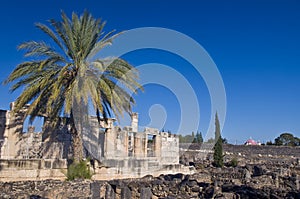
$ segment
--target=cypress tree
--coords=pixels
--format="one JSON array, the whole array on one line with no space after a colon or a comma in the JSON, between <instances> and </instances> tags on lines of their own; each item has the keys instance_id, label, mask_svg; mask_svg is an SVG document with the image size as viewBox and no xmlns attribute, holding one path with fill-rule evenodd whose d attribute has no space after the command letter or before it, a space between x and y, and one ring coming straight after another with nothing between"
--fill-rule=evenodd
<instances>
[{"instance_id":1,"label":"cypress tree","mask_svg":"<svg viewBox=\"0 0 300 199\"><path fill-rule=\"evenodd\" d=\"M203 139L202 132L198 133L197 139L198 141L198 143L203 143Z\"/></svg>"},{"instance_id":2,"label":"cypress tree","mask_svg":"<svg viewBox=\"0 0 300 199\"><path fill-rule=\"evenodd\" d=\"M220 127L219 121L217 113L216 112L215 119L215 140L216 142L214 148L214 166L219 167L223 167L224 163L223 162L223 149L221 136Z\"/></svg>"}]
</instances>

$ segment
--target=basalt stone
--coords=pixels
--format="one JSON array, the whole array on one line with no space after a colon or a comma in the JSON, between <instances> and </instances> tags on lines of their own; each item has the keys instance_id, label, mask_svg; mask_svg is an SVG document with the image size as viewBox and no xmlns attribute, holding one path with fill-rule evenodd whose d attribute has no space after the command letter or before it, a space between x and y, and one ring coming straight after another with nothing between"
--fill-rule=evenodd
<instances>
[{"instance_id":1,"label":"basalt stone","mask_svg":"<svg viewBox=\"0 0 300 199\"><path fill-rule=\"evenodd\" d=\"M177 194L179 190L178 191L178 187L170 187L169 190L171 193L176 194Z\"/></svg>"},{"instance_id":2,"label":"basalt stone","mask_svg":"<svg viewBox=\"0 0 300 199\"><path fill-rule=\"evenodd\" d=\"M152 182L152 185L162 185L163 183L163 181L158 179L154 179Z\"/></svg>"},{"instance_id":3,"label":"basalt stone","mask_svg":"<svg viewBox=\"0 0 300 199\"><path fill-rule=\"evenodd\" d=\"M141 199L151 199L153 194L152 193L150 188L142 188L141 191L141 195L140 193Z\"/></svg>"},{"instance_id":4,"label":"basalt stone","mask_svg":"<svg viewBox=\"0 0 300 199\"><path fill-rule=\"evenodd\" d=\"M178 199L178 196L173 194L169 194L166 198L165 196L165 199Z\"/></svg>"},{"instance_id":5,"label":"basalt stone","mask_svg":"<svg viewBox=\"0 0 300 199\"><path fill-rule=\"evenodd\" d=\"M198 184L197 181L193 180L192 181L188 181L187 184L189 187L193 187L197 185Z\"/></svg>"},{"instance_id":6,"label":"basalt stone","mask_svg":"<svg viewBox=\"0 0 300 199\"><path fill-rule=\"evenodd\" d=\"M212 187L210 187L205 190L205 194L204 197L207 198L212 198L214 194L214 188Z\"/></svg>"},{"instance_id":7,"label":"basalt stone","mask_svg":"<svg viewBox=\"0 0 300 199\"><path fill-rule=\"evenodd\" d=\"M161 189L158 187L153 187L152 191L154 195L160 197L164 197L165 195L165 189L164 191L161 187Z\"/></svg>"},{"instance_id":8,"label":"basalt stone","mask_svg":"<svg viewBox=\"0 0 300 199\"><path fill-rule=\"evenodd\" d=\"M234 190L234 185L230 184L225 184L221 186L222 192L229 192Z\"/></svg>"},{"instance_id":9,"label":"basalt stone","mask_svg":"<svg viewBox=\"0 0 300 199\"><path fill-rule=\"evenodd\" d=\"M275 194L270 194L270 199L280 199L280 197Z\"/></svg>"},{"instance_id":10,"label":"basalt stone","mask_svg":"<svg viewBox=\"0 0 300 199\"><path fill-rule=\"evenodd\" d=\"M172 186L174 184L178 184L182 182L182 179L180 178L173 178L171 182Z\"/></svg>"},{"instance_id":11,"label":"basalt stone","mask_svg":"<svg viewBox=\"0 0 300 199\"><path fill-rule=\"evenodd\" d=\"M124 181L117 179L118 180L113 180L109 181L109 184L116 187L123 187L124 185Z\"/></svg>"},{"instance_id":12,"label":"basalt stone","mask_svg":"<svg viewBox=\"0 0 300 199\"><path fill-rule=\"evenodd\" d=\"M173 178L183 180L185 177L185 175L180 173L172 175L171 176L173 179L175 179Z\"/></svg>"},{"instance_id":13,"label":"basalt stone","mask_svg":"<svg viewBox=\"0 0 300 199\"><path fill-rule=\"evenodd\" d=\"M96 182L91 183L90 186L90 190L92 199L96 199L100 198L100 183L96 181Z\"/></svg>"},{"instance_id":14,"label":"basalt stone","mask_svg":"<svg viewBox=\"0 0 300 199\"><path fill-rule=\"evenodd\" d=\"M259 176L264 175L263 168L261 166L255 165L253 168L253 176Z\"/></svg>"},{"instance_id":15,"label":"basalt stone","mask_svg":"<svg viewBox=\"0 0 300 199\"><path fill-rule=\"evenodd\" d=\"M135 189L138 189L139 187L139 186L138 182L133 181L129 183L128 186L129 187L131 191Z\"/></svg>"},{"instance_id":16,"label":"basalt stone","mask_svg":"<svg viewBox=\"0 0 300 199\"><path fill-rule=\"evenodd\" d=\"M144 176L141 180L146 181L152 181L154 179L152 175L148 175Z\"/></svg>"},{"instance_id":17,"label":"basalt stone","mask_svg":"<svg viewBox=\"0 0 300 199\"><path fill-rule=\"evenodd\" d=\"M171 181L172 179L172 175L166 175L162 177L164 178L163 179L166 181Z\"/></svg>"},{"instance_id":18,"label":"basalt stone","mask_svg":"<svg viewBox=\"0 0 300 199\"><path fill-rule=\"evenodd\" d=\"M194 192L199 192L200 191L200 187L196 186L195 186L191 188L191 191Z\"/></svg>"},{"instance_id":19,"label":"basalt stone","mask_svg":"<svg viewBox=\"0 0 300 199\"><path fill-rule=\"evenodd\" d=\"M130 189L127 187L123 187L121 190L121 199L130 199L132 196Z\"/></svg>"},{"instance_id":20,"label":"basalt stone","mask_svg":"<svg viewBox=\"0 0 300 199\"><path fill-rule=\"evenodd\" d=\"M2 188L3 192L8 193L12 191L12 183L5 183L3 184L1 190Z\"/></svg>"},{"instance_id":21,"label":"basalt stone","mask_svg":"<svg viewBox=\"0 0 300 199\"><path fill-rule=\"evenodd\" d=\"M38 195L32 195L31 194L30 199L43 199L43 197Z\"/></svg>"},{"instance_id":22,"label":"basalt stone","mask_svg":"<svg viewBox=\"0 0 300 199\"><path fill-rule=\"evenodd\" d=\"M163 184L167 186L169 186L170 182L171 181L163 181Z\"/></svg>"},{"instance_id":23,"label":"basalt stone","mask_svg":"<svg viewBox=\"0 0 300 199\"><path fill-rule=\"evenodd\" d=\"M115 193L112 187L110 186L112 185L107 184L106 187L105 198L114 199L115 199Z\"/></svg>"}]
</instances>

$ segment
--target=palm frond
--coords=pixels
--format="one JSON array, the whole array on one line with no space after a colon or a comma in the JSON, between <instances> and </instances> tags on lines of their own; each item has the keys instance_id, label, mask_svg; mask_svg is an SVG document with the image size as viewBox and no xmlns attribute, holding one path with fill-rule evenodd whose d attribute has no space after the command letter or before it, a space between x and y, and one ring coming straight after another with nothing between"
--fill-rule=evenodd
<instances>
[{"instance_id":1,"label":"palm frond","mask_svg":"<svg viewBox=\"0 0 300 199\"><path fill-rule=\"evenodd\" d=\"M37 28L41 30L53 40L57 48L52 47L48 44L42 41L31 41L25 42L18 46L18 49L24 51L24 56L32 59L18 65L7 78L4 83L15 82L11 88L12 92L23 87L25 88L16 101L16 111L21 110L25 104L31 103L27 113L32 121L38 115L43 114L50 118L59 117L62 113L72 117L72 111L75 104L79 104L83 105L91 101L98 117L100 114L105 118L114 115L118 118L125 113L130 113L131 109L135 102L132 97L132 93L136 93L137 89L142 89L141 85L137 82L139 76L138 72L134 67L124 60L117 58L100 60L96 60L91 63L88 60L106 46L111 45L114 39L123 32L117 33L113 30L104 35L104 27L106 23L99 19L94 18L86 11L80 16L73 12L70 19L63 11L61 14L62 21L50 20L50 26L39 23L35 24Z\"/></svg>"}]
</instances>

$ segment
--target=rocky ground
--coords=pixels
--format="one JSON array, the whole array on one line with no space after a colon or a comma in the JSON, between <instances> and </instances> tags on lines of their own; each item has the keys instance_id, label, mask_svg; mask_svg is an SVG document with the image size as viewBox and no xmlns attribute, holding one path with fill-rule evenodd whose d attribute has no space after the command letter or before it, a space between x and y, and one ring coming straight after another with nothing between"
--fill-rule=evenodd
<instances>
[{"instance_id":1,"label":"rocky ground","mask_svg":"<svg viewBox=\"0 0 300 199\"><path fill-rule=\"evenodd\" d=\"M227 198L231 199L238 198L300 198L300 169L299 154L300 148L257 146L236 146L228 145L224 146L225 161L226 165L223 169L211 167L211 161L212 155L210 152L205 160L199 155L201 147L197 145L187 146L188 150L183 150L181 158L182 163L188 165L193 165L197 168L197 172L192 175L185 175L181 174L171 175L162 175L156 178L149 176L139 179L132 179L105 181L90 181L82 180L70 182L64 182L51 180L30 182L14 182L6 183L0 182L0 198L102 198L115 199L120 198L124 199L135 198L151 199L164 198ZM229 163L234 158L238 159L238 163L237 167L232 167Z\"/></svg>"}]
</instances>

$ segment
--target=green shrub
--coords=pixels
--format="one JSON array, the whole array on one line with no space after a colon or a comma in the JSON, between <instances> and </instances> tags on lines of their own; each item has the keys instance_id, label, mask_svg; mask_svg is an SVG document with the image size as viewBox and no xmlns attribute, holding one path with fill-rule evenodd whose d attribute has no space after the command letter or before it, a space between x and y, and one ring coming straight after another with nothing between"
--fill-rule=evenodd
<instances>
[{"instance_id":1,"label":"green shrub","mask_svg":"<svg viewBox=\"0 0 300 199\"><path fill-rule=\"evenodd\" d=\"M92 176L89 165L88 166L89 160L83 160L78 163L74 162L70 165L69 166L67 172L67 180L82 179L91 179Z\"/></svg>"},{"instance_id":2,"label":"green shrub","mask_svg":"<svg viewBox=\"0 0 300 199\"><path fill-rule=\"evenodd\" d=\"M237 158L234 157L230 162L230 166L235 167L239 166L238 165L238 161Z\"/></svg>"}]
</instances>

